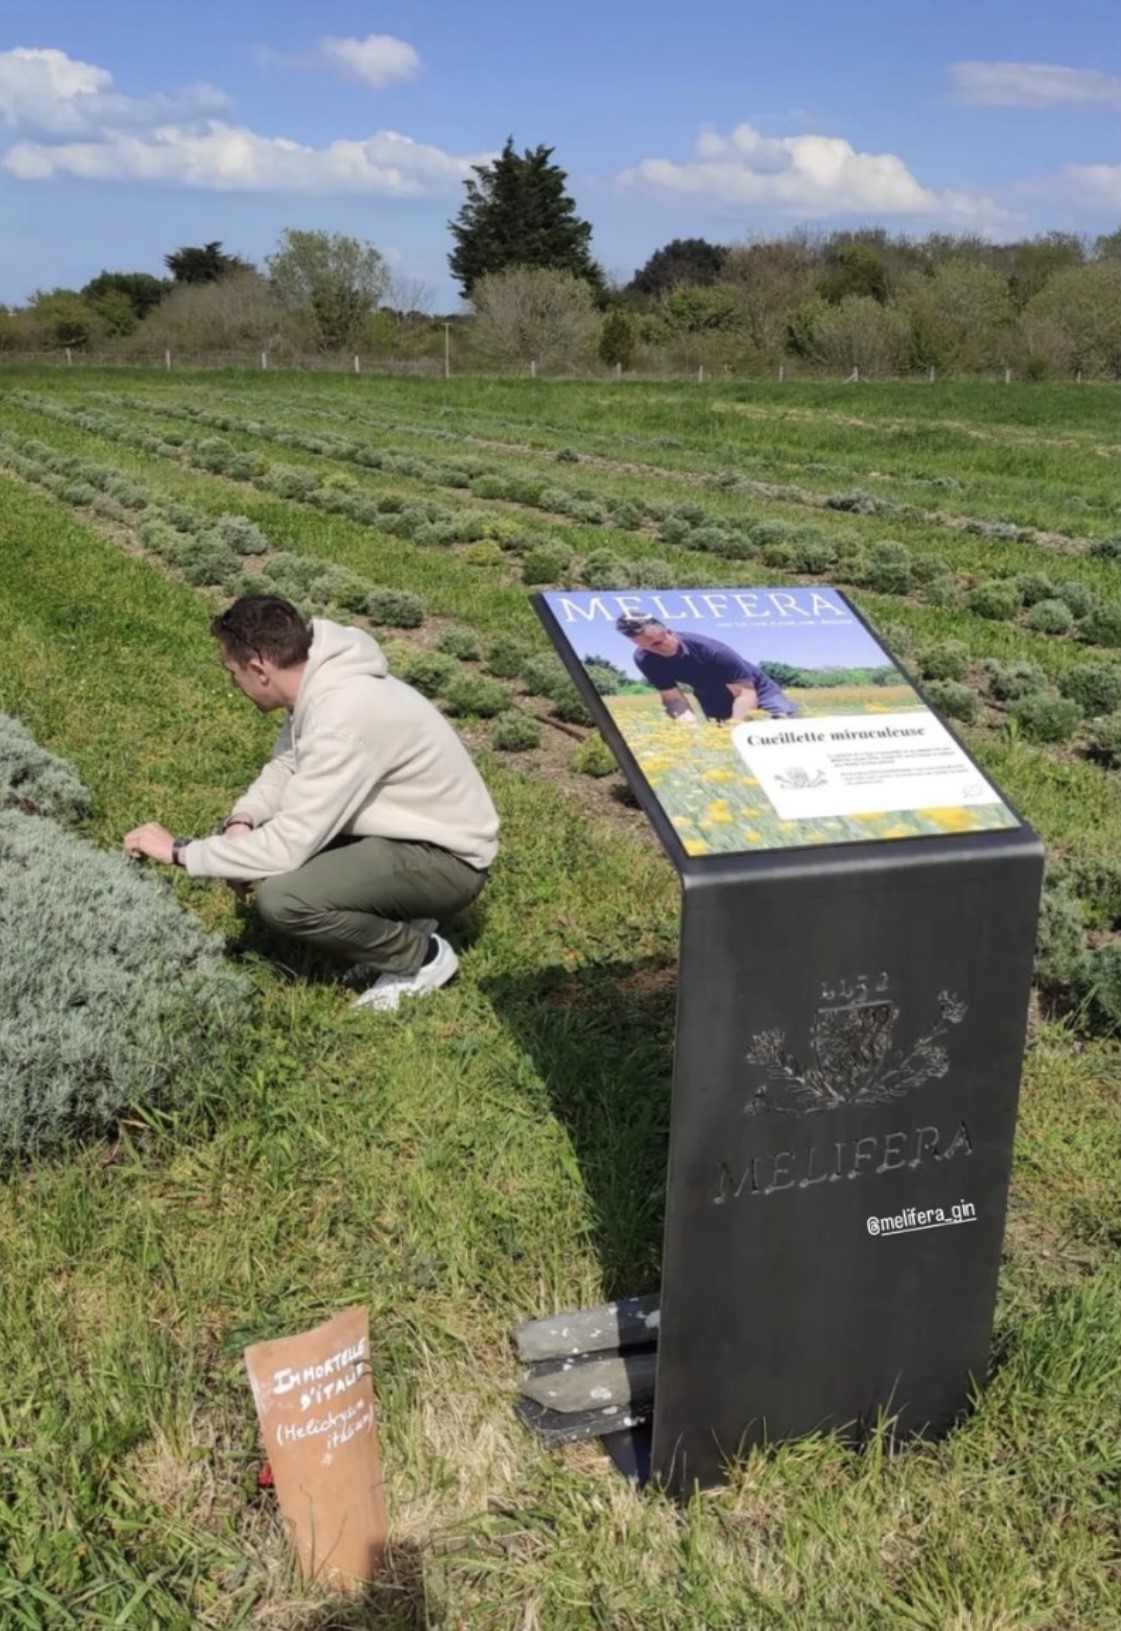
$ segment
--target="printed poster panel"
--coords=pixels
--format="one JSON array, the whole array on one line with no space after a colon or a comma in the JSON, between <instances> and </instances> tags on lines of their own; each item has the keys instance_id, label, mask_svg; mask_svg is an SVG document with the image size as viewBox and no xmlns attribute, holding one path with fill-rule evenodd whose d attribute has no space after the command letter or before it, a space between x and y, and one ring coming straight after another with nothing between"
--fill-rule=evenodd
<instances>
[{"instance_id":1,"label":"printed poster panel","mask_svg":"<svg viewBox=\"0 0 1121 1631\"><path fill-rule=\"evenodd\" d=\"M306 1333L250 1346L244 1355L281 1512L289 1524L301 1572L307 1580L325 1575L342 1585L373 1580L386 1546L386 1520L369 1353L369 1316L366 1308L354 1307Z\"/></svg>"},{"instance_id":2,"label":"printed poster panel","mask_svg":"<svg viewBox=\"0 0 1121 1631\"><path fill-rule=\"evenodd\" d=\"M540 597L596 689L687 853L691 856L927 836L1017 827L1019 821L839 592L828 587L551 592Z\"/></svg>"}]
</instances>

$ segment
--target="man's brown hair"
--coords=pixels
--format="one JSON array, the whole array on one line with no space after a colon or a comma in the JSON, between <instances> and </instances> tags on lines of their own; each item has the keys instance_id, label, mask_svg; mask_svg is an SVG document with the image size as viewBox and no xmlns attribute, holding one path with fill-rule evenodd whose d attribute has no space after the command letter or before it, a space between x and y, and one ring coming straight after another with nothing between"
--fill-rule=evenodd
<instances>
[{"instance_id":1,"label":"man's brown hair","mask_svg":"<svg viewBox=\"0 0 1121 1631\"><path fill-rule=\"evenodd\" d=\"M252 593L240 597L224 612L213 618L209 630L232 657L243 666L252 655L265 658L282 668L294 667L307 659L312 639L312 630L297 608L285 598L272 594Z\"/></svg>"}]
</instances>

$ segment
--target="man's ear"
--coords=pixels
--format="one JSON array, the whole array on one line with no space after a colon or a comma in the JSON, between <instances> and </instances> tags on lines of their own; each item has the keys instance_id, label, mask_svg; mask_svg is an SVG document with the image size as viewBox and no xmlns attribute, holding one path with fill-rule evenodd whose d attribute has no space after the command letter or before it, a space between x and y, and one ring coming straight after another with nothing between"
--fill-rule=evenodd
<instances>
[{"instance_id":1,"label":"man's ear","mask_svg":"<svg viewBox=\"0 0 1121 1631\"><path fill-rule=\"evenodd\" d=\"M270 682L273 676L272 666L266 658L255 652L251 652L248 656L245 665L246 669L259 681Z\"/></svg>"}]
</instances>

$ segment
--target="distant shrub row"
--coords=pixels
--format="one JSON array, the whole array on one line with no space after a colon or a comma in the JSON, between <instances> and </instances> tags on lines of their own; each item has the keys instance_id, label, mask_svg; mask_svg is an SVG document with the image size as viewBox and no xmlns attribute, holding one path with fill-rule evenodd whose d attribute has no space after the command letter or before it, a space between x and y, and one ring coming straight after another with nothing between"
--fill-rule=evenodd
<instances>
[{"instance_id":1,"label":"distant shrub row","mask_svg":"<svg viewBox=\"0 0 1121 1631\"><path fill-rule=\"evenodd\" d=\"M113 516L142 515L139 540L196 587L218 587L230 596L265 587L292 599L307 615L333 612L365 615L376 626L416 627L423 623L426 609L422 598L410 592L373 586L348 569L292 553L270 552L269 540L248 517L228 513L213 519L180 502L162 503L138 482L115 469L56 452L46 444L0 433L0 456L18 474L74 506ZM258 574L246 574L243 563L246 556L267 556Z\"/></svg>"}]
</instances>

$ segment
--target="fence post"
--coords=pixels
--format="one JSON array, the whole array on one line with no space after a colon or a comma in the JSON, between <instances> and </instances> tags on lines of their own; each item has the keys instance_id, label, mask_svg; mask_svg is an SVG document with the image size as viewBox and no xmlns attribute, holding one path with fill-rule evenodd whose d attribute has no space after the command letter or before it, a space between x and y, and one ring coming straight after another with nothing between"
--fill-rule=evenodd
<instances>
[{"instance_id":1,"label":"fence post","mask_svg":"<svg viewBox=\"0 0 1121 1631\"><path fill-rule=\"evenodd\" d=\"M267 358L267 351L261 351L261 366L262 370L267 370L268 363Z\"/></svg>"},{"instance_id":2,"label":"fence post","mask_svg":"<svg viewBox=\"0 0 1121 1631\"><path fill-rule=\"evenodd\" d=\"M164 349L165 370L170 371L172 366L170 349Z\"/></svg>"},{"instance_id":3,"label":"fence post","mask_svg":"<svg viewBox=\"0 0 1121 1631\"><path fill-rule=\"evenodd\" d=\"M935 369L934 365L930 365L928 373L928 378L930 383L935 383Z\"/></svg>"},{"instance_id":4,"label":"fence post","mask_svg":"<svg viewBox=\"0 0 1121 1631\"><path fill-rule=\"evenodd\" d=\"M65 354L67 366L72 366L72 355L70 347L65 347Z\"/></svg>"},{"instance_id":5,"label":"fence post","mask_svg":"<svg viewBox=\"0 0 1121 1631\"><path fill-rule=\"evenodd\" d=\"M784 382L785 374L784 364L780 362L778 369L778 382L780 383Z\"/></svg>"},{"instance_id":6,"label":"fence post","mask_svg":"<svg viewBox=\"0 0 1121 1631\"><path fill-rule=\"evenodd\" d=\"M1080 385L1083 381L1083 377L1082 370L1079 368L1076 373L1076 383Z\"/></svg>"},{"instance_id":7,"label":"fence post","mask_svg":"<svg viewBox=\"0 0 1121 1631\"><path fill-rule=\"evenodd\" d=\"M697 379L699 384L704 382L704 365L700 364L698 367Z\"/></svg>"},{"instance_id":8,"label":"fence post","mask_svg":"<svg viewBox=\"0 0 1121 1631\"><path fill-rule=\"evenodd\" d=\"M529 365L530 377L536 379L536 360L531 360Z\"/></svg>"},{"instance_id":9,"label":"fence post","mask_svg":"<svg viewBox=\"0 0 1121 1631\"><path fill-rule=\"evenodd\" d=\"M616 379L621 381L623 369L621 361L616 363L615 370Z\"/></svg>"},{"instance_id":10,"label":"fence post","mask_svg":"<svg viewBox=\"0 0 1121 1631\"><path fill-rule=\"evenodd\" d=\"M1006 368L1004 374L1004 382L1006 385L1010 385L1012 372L1010 368Z\"/></svg>"},{"instance_id":11,"label":"fence post","mask_svg":"<svg viewBox=\"0 0 1121 1631\"><path fill-rule=\"evenodd\" d=\"M353 358L353 364L354 372L356 375L360 374L360 359L357 353Z\"/></svg>"},{"instance_id":12,"label":"fence post","mask_svg":"<svg viewBox=\"0 0 1121 1631\"><path fill-rule=\"evenodd\" d=\"M445 379L450 378L450 325L445 321L444 328L444 375Z\"/></svg>"}]
</instances>

